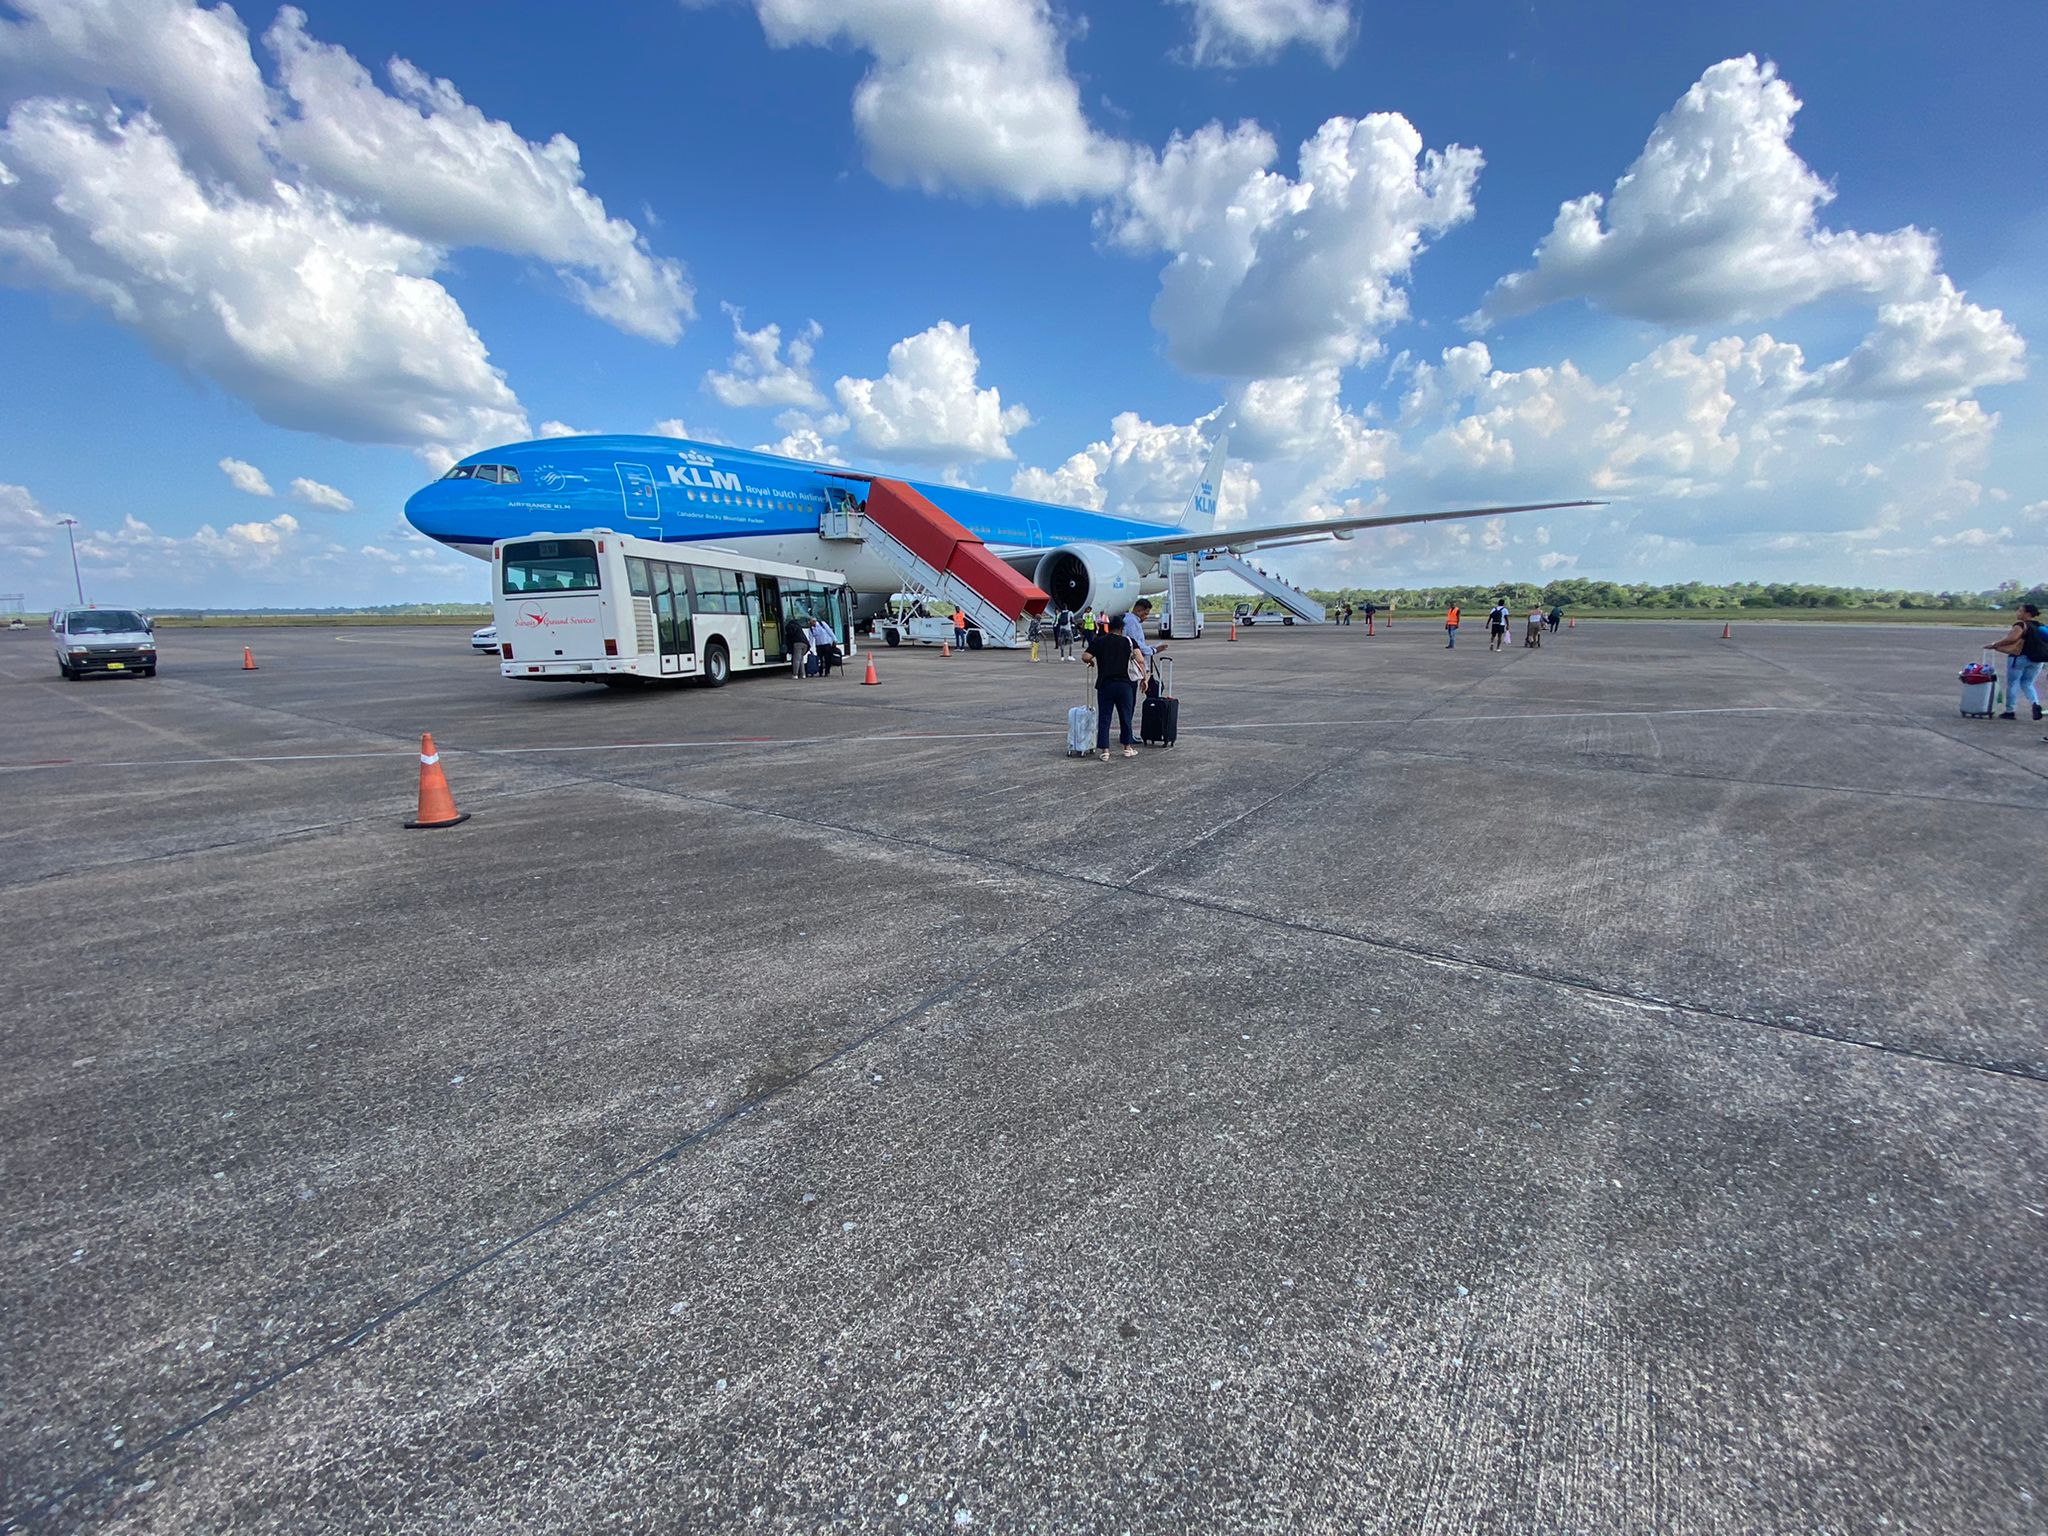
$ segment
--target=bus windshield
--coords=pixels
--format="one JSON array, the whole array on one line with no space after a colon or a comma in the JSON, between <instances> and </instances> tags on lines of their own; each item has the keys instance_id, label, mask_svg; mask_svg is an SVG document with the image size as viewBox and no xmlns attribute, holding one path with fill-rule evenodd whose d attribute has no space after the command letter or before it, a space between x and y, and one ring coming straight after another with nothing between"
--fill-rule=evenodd
<instances>
[{"instance_id":1,"label":"bus windshield","mask_svg":"<svg viewBox=\"0 0 2048 1536\"><path fill-rule=\"evenodd\" d=\"M587 539L537 540L505 546L503 557L503 592L515 596L599 590L600 581L594 541Z\"/></svg>"}]
</instances>

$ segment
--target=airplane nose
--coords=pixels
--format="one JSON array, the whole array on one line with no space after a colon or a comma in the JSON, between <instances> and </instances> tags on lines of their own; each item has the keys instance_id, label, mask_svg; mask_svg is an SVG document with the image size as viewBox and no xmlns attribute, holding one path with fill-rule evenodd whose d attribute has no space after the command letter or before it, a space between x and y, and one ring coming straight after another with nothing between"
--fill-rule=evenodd
<instances>
[{"instance_id":1,"label":"airplane nose","mask_svg":"<svg viewBox=\"0 0 2048 1536\"><path fill-rule=\"evenodd\" d=\"M438 541L444 541L450 530L446 497L437 483L422 488L409 497L404 506L404 517L419 532Z\"/></svg>"}]
</instances>

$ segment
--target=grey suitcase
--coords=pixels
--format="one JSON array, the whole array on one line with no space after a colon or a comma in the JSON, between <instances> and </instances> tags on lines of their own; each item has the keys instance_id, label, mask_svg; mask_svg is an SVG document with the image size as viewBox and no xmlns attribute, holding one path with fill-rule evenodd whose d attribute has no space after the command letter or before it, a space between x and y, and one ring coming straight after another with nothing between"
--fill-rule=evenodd
<instances>
[{"instance_id":1,"label":"grey suitcase","mask_svg":"<svg viewBox=\"0 0 2048 1536\"><path fill-rule=\"evenodd\" d=\"M1071 707L1068 712L1066 755L1071 756L1087 756L1093 752L1096 733L1096 710L1092 702ZM1092 671L1084 669L1084 688L1088 688L1087 696L1092 700Z\"/></svg>"}]
</instances>

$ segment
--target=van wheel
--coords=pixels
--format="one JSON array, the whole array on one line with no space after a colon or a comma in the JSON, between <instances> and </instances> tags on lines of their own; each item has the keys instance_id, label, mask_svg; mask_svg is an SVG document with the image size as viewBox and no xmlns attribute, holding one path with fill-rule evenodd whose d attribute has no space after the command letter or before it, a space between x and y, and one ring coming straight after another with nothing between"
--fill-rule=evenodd
<instances>
[{"instance_id":1,"label":"van wheel","mask_svg":"<svg viewBox=\"0 0 2048 1536\"><path fill-rule=\"evenodd\" d=\"M57 664L61 677L66 680L75 680L75 675L69 664L58 659Z\"/></svg>"},{"instance_id":2,"label":"van wheel","mask_svg":"<svg viewBox=\"0 0 2048 1536\"><path fill-rule=\"evenodd\" d=\"M714 641L705 648L703 678L706 686L713 688L723 687L730 678L730 665L728 653L724 644Z\"/></svg>"},{"instance_id":3,"label":"van wheel","mask_svg":"<svg viewBox=\"0 0 2048 1536\"><path fill-rule=\"evenodd\" d=\"M886 644L893 649L901 645L901 635L896 629L892 628L885 631Z\"/></svg>"},{"instance_id":4,"label":"van wheel","mask_svg":"<svg viewBox=\"0 0 2048 1536\"><path fill-rule=\"evenodd\" d=\"M157 674L157 669L155 665L151 665L147 667L139 669L139 675L148 678L154 678Z\"/></svg>"}]
</instances>

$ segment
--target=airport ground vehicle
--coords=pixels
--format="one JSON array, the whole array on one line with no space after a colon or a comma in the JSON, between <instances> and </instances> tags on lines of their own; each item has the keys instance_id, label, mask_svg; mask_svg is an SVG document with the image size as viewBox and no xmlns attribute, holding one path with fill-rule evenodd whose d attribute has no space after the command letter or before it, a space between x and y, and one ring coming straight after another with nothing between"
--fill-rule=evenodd
<instances>
[{"instance_id":1,"label":"airport ground vehicle","mask_svg":"<svg viewBox=\"0 0 2048 1536\"><path fill-rule=\"evenodd\" d=\"M954 630L950 615L935 615L913 594L892 594L889 611L872 620L871 632L890 647L906 644L942 645L952 643ZM966 645L971 649L982 649L984 638L979 628L969 624Z\"/></svg>"},{"instance_id":2,"label":"airport ground vehicle","mask_svg":"<svg viewBox=\"0 0 2048 1536\"><path fill-rule=\"evenodd\" d=\"M787 666L790 626L823 619L847 656L853 654L850 598L842 573L769 561L710 546L635 538L605 528L502 540L493 548L494 598L501 675L516 680L598 682L614 685L693 677L721 687L734 671Z\"/></svg>"},{"instance_id":3,"label":"airport ground vehicle","mask_svg":"<svg viewBox=\"0 0 2048 1536\"><path fill-rule=\"evenodd\" d=\"M130 609L72 608L53 614L52 635L58 669L65 678L75 680L93 673L121 674L131 672L148 678L157 675L157 651L152 620Z\"/></svg>"},{"instance_id":4,"label":"airport ground vehicle","mask_svg":"<svg viewBox=\"0 0 2048 1536\"><path fill-rule=\"evenodd\" d=\"M470 643L473 649L481 653L493 655L499 655L498 629L494 623L474 630L470 638Z\"/></svg>"},{"instance_id":5,"label":"airport ground vehicle","mask_svg":"<svg viewBox=\"0 0 2048 1536\"><path fill-rule=\"evenodd\" d=\"M1274 606L1258 604L1254 605L1238 605L1233 621L1239 626L1268 625L1276 624L1290 626L1295 624L1295 617Z\"/></svg>"}]
</instances>

